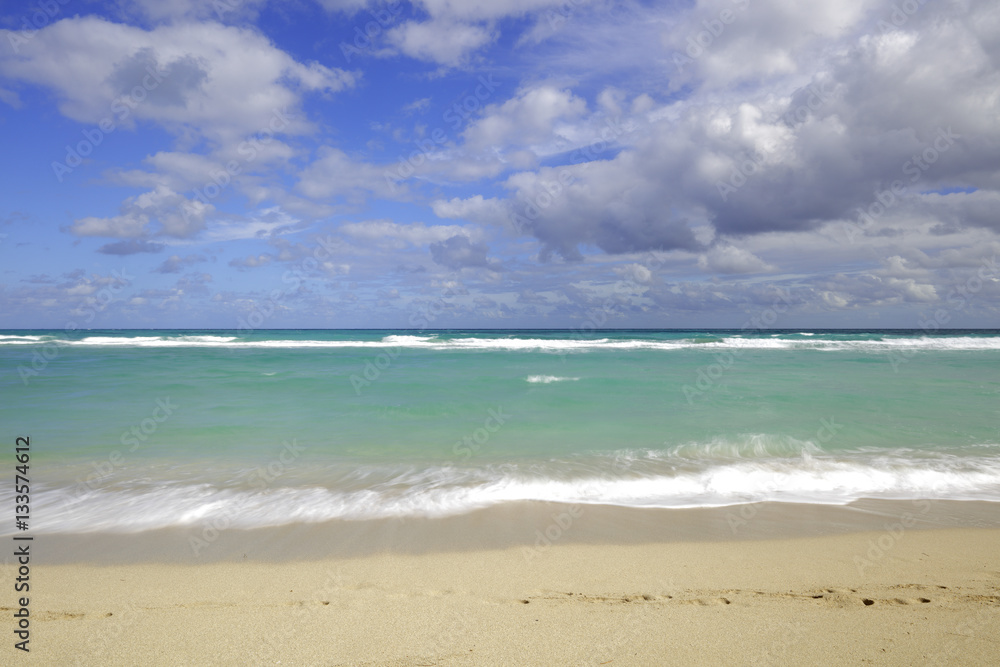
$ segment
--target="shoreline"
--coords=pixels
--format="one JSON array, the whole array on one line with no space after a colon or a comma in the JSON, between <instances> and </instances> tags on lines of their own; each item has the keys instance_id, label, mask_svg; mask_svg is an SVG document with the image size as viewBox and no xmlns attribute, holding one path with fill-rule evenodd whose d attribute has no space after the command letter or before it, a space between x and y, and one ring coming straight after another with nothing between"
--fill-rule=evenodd
<instances>
[{"instance_id":1,"label":"shoreline","mask_svg":"<svg viewBox=\"0 0 1000 667\"><path fill-rule=\"evenodd\" d=\"M36 534L37 561L44 565L164 563L192 564L237 561L283 562L362 557L383 553L420 554L519 549L529 558L560 544L613 546L691 542L734 542L821 537L871 532L885 533L883 544L899 542L909 531L971 528L1000 529L1000 503L981 501L930 500L869 500L837 505L768 502L712 508L667 509L532 502L520 502L442 518L415 518L303 523L249 530L232 528L223 523L203 524L133 533Z\"/></svg>"},{"instance_id":2,"label":"shoreline","mask_svg":"<svg viewBox=\"0 0 1000 667\"><path fill-rule=\"evenodd\" d=\"M254 560L217 562L41 565L32 573L32 659L54 664L163 664L483 665L814 664L991 664L1000 656L1000 528L958 528L909 530L868 567L856 561L885 534L877 531L790 538L598 544L559 542L530 560L518 547L412 553L392 552L276 562ZM29 656L19 656L10 664L27 664Z\"/></svg>"}]
</instances>

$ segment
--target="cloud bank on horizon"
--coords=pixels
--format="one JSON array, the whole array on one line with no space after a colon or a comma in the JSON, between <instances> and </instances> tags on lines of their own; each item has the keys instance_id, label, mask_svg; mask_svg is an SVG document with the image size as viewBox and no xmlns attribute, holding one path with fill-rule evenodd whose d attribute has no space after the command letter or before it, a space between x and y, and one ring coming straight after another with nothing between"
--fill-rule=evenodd
<instances>
[{"instance_id":1,"label":"cloud bank on horizon","mask_svg":"<svg viewBox=\"0 0 1000 667\"><path fill-rule=\"evenodd\" d=\"M0 126L6 158L0 168L0 327L415 328L480 327L739 327L768 311L772 327L995 327L1000 318L1000 5L989 0L852 0L814 4L786 0L712 0L676 3L587 0L304 0L298 4L264 0L41 0L0 14Z\"/></svg>"}]
</instances>

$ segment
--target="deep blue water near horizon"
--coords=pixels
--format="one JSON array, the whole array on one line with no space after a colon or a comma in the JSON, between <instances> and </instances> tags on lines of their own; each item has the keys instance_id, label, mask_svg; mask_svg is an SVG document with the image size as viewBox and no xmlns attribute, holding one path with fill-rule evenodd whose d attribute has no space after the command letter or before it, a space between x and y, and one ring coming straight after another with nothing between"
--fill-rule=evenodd
<instances>
[{"instance_id":1,"label":"deep blue water near horizon","mask_svg":"<svg viewBox=\"0 0 1000 667\"><path fill-rule=\"evenodd\" d=\"M204 523L224 516L229 525L252 527L341 519L448 515L525 499L659 508L728 505L766 500L842 504L860 498L940 498L1000 501L1000 330L595 330L153 330L0 330L0 413L6 437L31 436L34 527L39 532L130 531ZM12 497L12 460L3 460L0 498Z\"/></svg>"}]
</instances>

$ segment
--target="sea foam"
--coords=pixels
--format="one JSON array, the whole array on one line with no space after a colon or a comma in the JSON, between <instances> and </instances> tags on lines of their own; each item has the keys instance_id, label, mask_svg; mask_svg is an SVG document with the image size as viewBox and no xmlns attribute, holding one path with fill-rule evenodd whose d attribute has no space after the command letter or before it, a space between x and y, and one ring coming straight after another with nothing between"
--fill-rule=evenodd
<instances>
[{"instance_id":1,"label":"sea foam","mask_svg":"<svg viewBox=\"0 0 1000 667\"><path fill-rule=\"evenodd\" d=\"M246 484L148 479L85 490L37 485L33 497L35 509L46 518L35 532L68 533L102 531L131 532L170 527L217 525L246 529L295 523L416 517L431 518L444 517L508 503L533 501L657 508L718 507L767 501L841 505L863 498L983 500L1000 502L1000 461L993 457L949 456L903 450L873 456L864 452L828 454L812 442L760 441L742 448L720 442L687 445L664 450L610 452L595 458L504 465L405 467L363 465L329 470L328 483L288 479L285 485L258 489ZM9 491L0 492L0 502L14 502Z\"/></svg>"}]
</instances>

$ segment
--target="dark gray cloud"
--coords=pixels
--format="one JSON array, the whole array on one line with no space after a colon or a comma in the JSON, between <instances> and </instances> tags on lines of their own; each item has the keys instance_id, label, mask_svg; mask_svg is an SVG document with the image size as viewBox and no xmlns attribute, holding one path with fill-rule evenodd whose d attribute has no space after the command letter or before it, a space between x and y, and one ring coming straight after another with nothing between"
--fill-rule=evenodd
<instances>
[{"instance_id":1,"label":"dark gray cloud","mask_svg":"<svg viewBox=\"0 0 1000 667\"><path fill-rule=\"evenodd\" d=\"M160 252L164 249L165 245L160 243L156 243L143 240L127 240L106 244L98 248L98 252L111 255L128 255L142 253L156 253Z\"/></svg>"},{"instance_id":2,"label":"dark gray cloud","mask_svg":"<svg viewBox=\"0 0 1000 667\"><path fill-rule=\"evenodd\" d=\"M431 243L429 247L433 260L438 264L454 270L465 268L488 267L495 270L499 268L499 263L486 257L490 249L484 244L474 244L466 236L457 235L440 242Z\"/></svg>"},{"instance_id":3,"label":"dark gray cloud","mask_svg":"<svg viewBox=\"0 0 1000 667\"><path fill-rule=\"evenodd\" d=\"M172 255L162 263L153 271L166 274L173 273L178 273L185 267L194 264L206 261L204 256L197 254L193 254L182 257L178 255Z\"/></svg>"},{"instance_id":4,"label":"dark gray cloud","mask_svg":"<svg viewBox=\"0 0 1000 667\"><path fill-rule=\"evenodd\" d=\"M1000 101L994 93L1000 86L1000 32L994 26L995 5L984 2L928 3L900 19L892 2L856 3L801 12L780 2L755 2L682 77L691 89L655 118L629 110L625 94L618 94L621 103L603 100L608 114L623 113L635 130L614 133L613 141L625 146L614 157L517 173L506 180L506 198L453 200L435 208L438 215L513 226L543 243L542 259L554 254L580 260L582 247L593 246L609 254L673 249L704 253L712 236L734 239L784 232L815 232L836 221L858 221L860 211L875 211L878 224L866 226L857 236L900 234L901 230L936 224L935 233L953 233L968 225L1000 229L995 201L1000 200ZM957 188L973 190L931 200L923 192ZM651 103L635 98L631 106L649 111Z\"/></svg>"},{"instance_id":5,"label":"dark gray cloud","mask_svg":"<svg viewBox=\"0 0 1000 667\"><path fill-rule=\"evenodd\" d=\"M208 76L205 66L195 58L189 55L167 63L150 48L143 48L119 63L114 69L108 81L118 93L119 99L131 107L142 102L162 106L185 106L189 95L196 92Z\"/></svg>"},{"instance_id":6,"label":"dark gray cloud","mask_svg":"<svg viewBox=\"0 0 1000 667\"><path fill-rule=\"evenodd\" d=\"M252 255L242 258L235 258L229 262L229 266L242 270L260 267L270 264L275 259L274 255L264 254Z\"/></svg>"}]
</instances>

